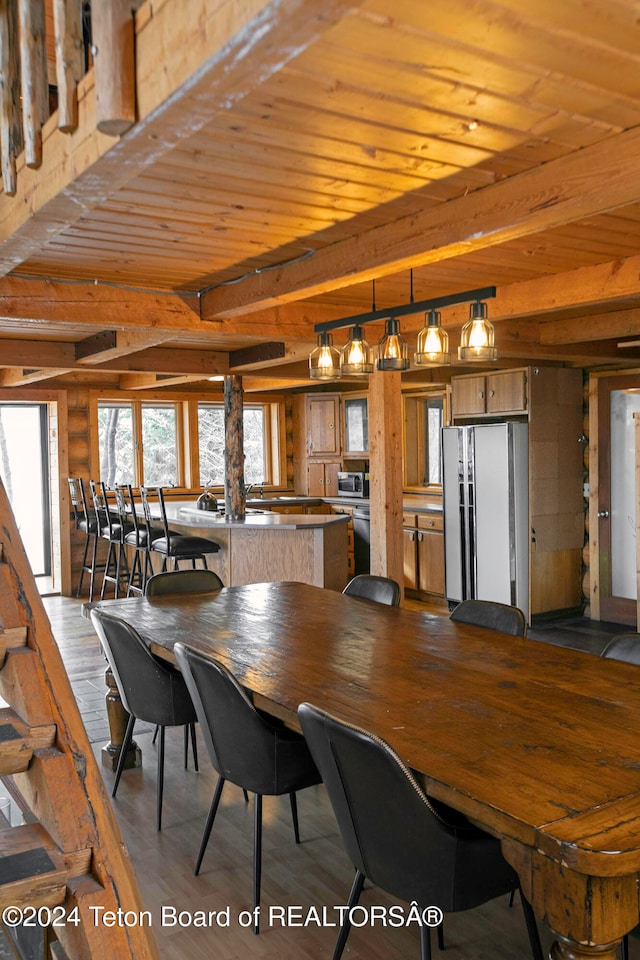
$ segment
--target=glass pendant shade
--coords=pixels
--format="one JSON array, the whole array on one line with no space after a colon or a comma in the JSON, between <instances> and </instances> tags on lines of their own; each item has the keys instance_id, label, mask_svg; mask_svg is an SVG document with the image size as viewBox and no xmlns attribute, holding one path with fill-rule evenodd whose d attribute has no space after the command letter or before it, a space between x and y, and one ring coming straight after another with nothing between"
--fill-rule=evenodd
<instances>
[{"instance_id":1,"label":"glass pendant shade","mask_svg":"<svg viewBox=\"0 0 640 960\"><path fill-rule=\"evenodd\" d=\"M366 376L373 373L373 361L371 348L363 336L361 326L355 326L351 329L349 338L343 347L340 354L340 368L342 376L349 376L353 377Z\"/></svg>"},{"instance_id":2,"label":"glass pendant shade","mask_svg":"<svg viewBox=\"0 0 640 960\"><path fill-rule=\"evenodd\" d=\"M378 342L378 354L377 369L383 371L403 371L409 369L408 348L406 340L400 335L398 319L393 318L385 320L385 332Z\"/></svg>"},{"instance_id":3,"label":"glass pendant shade","mask_svg":"<svg viewBox=\"0 0 640 960\"><path fill-rule=\"evenodd\" d=\"M458 349L458 359L464 361L493 361L497 359L497 350L494 343L495 335L494 327L488 319L486 303L478 301L470 305L470 318L462 328L460 345Z\"/></svg>"},{"instance_id":4,"label":"glass pendant shade","mask_svg":"<svg viewBox=\"0 0 640 960\"><path fill-rule=\"evenodd\" d=\"M441 326L441 313L430 309L425 315L425 324L418 335L416 352L414 358L416 364L423 366L433 366L450 364L451 360L449 351L448 334Z\"/></svg>"},{"instance_id":5,"label":"glass pendant shade","mask_svg":"<svg viewBox=\"0 0 640 960\"><path fill-rule=\"evenodd\" d=\"M334 380L340 378L340 353L333 345L333 339L331 334L325 332L318 334L317 345L309 356L309 375L311 379L322 380Z\"/></svg>"}]
</instances>

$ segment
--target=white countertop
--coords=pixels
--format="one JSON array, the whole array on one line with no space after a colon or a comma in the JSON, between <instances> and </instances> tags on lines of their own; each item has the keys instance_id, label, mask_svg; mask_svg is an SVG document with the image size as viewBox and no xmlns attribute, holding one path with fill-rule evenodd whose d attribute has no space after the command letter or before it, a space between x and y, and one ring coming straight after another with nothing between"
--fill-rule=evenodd
<instances>
[{"instance_id":1,"label":"white countertop","mask_svg":"<svg viewBox=\"0 0 640 960\"><path fill-rule=\"evenodd\" d=\"M243 528L258 529L271 528L288 530L320 528L336 522L347 522L347 517L343 515L323 514L305 515L270 513L248 513L243 520L230 520L216 513L197 509L195 501L166 501L167 519L172 526L180 525L212 529L234 529Z\"/></svg>"}]
</instances>

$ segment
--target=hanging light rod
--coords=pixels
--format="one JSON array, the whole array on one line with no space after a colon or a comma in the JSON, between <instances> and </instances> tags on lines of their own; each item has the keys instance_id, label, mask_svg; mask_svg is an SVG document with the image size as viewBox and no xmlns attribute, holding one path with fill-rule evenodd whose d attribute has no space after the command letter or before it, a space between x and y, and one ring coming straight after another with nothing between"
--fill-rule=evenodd
<instances>
[{"instance_id":1,"label":"hanging light rod","mask_svg":"<svg viewBox=\"0 0 640 960\"><path fill-rule=\"evenodd\" d=\"M462 303L495 298L497 287L493 286L430 299L421 301L413 301L407 304L389 308L372 310L371 312L340 319L319 323L314 326L314 332L319 334L346 327L358 326L378 320L412 314L430 310L437 310Z\"/></svg>"}]
</instances>

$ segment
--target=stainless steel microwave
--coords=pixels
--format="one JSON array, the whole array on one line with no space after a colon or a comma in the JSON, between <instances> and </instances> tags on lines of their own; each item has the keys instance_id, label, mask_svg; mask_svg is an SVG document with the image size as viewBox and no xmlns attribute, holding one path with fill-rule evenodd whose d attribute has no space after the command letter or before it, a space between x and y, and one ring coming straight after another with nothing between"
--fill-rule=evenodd
<instances>
[{"instance_id":1,"label":"stainless steel microwave","mask_svg":"<svg viewBox=\"0 0 640 960\"><path fill-rule=\"evenodd\" d=\"M338 472L337 479L338 495L348 497L369 498L369 475L363 472Z\"/></svg>"}]
</instances>

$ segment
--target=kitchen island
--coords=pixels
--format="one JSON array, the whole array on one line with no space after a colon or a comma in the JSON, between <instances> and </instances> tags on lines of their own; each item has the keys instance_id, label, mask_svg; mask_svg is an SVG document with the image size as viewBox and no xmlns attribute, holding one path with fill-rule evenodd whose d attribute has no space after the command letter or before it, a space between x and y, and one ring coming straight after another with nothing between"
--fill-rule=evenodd
<instances>
[{"instance_id":1,"label":"kitchen island","mask_svg":"<svg viewBox=\"0 0 640 960\"><path fill-rule=\"evenodd\" d=\"M248 511L244 519L235 521L217 513L197 509L194 501L169 501L165 505L170 529L183 534L209 538L219 544L219 551L208 558L208 564L221 578L226 585L237 586L251 583L292 580L341 591L347 582L347 518L342 515L324 514L285 514Z\"/></svg>"}]
</instances>

